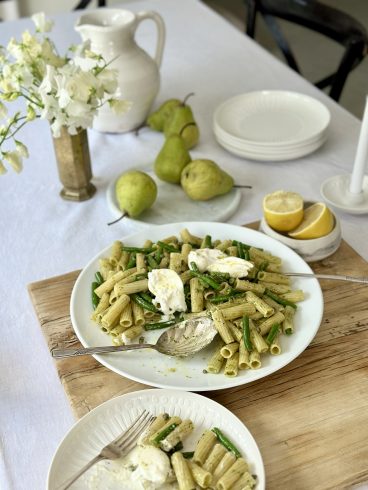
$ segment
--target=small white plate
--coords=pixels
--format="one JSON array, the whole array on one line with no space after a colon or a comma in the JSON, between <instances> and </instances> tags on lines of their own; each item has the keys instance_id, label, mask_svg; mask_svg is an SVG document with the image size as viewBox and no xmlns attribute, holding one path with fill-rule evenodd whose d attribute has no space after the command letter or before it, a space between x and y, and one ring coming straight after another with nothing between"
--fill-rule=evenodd
<instances>
[{"instance_id":1,"label":"small white plate","mask_svg":"<svg viewBox=\"0 0 368 490\"><path fill-rule=\"evenodd\" d=\"M351 214L361 215L362 214L368 214L368 175L363 176L362 194L355 195L350 193L349 190L351 175L338 175L324 181L320 189L321 194L328 203L336 208Z\"/></svg>"},{"instance_id":2,"label":"small white plate","mask_svg":"<svg viewBox=\"0 0 368 490\"><path fill-rule=\"evenodd\" d=\"M255 381L277 371L292 361L309 345L319 328L323 311L323 298L319 282L315 279L304 280L296 277L292 282L294 289L304 289L306 299L298 307L295 317L295 334L282 337L282 354L277 356L263 356L261 369L240 371L237 377L227 377L222 374L211 374L203 372L213 351L213 346L209 346L190 358L172 358L147 349L143 350L94 356L99 362L118 374L142 383L162 388L169 388L193 391L219 390ZM200 236L211 235L213 239L231 239L240 241L269 251L283 260L283 271L312 273L310 268L302 258L282 243L262 233L243 227L228 224L205 222L186 222L152 227L121 239L124 244L130 246L141 246L148 238L154 242L172 235L179 236L180 230L186 228L195 235ZM89 262L79 276L74 286L71 297L71 319L74 330L84 347L110 345L111 340L90 318L93 311L90 292L95 273L99 268L99 259L109 256L111 244ZM149 343L155 343L162 332L158 331L144 332L144 339Z\"/></svg>"},{"instance_id":3,"label":"small white plate","mask_svg":"<svg viewBox=\"0 0 368 490\"><path fill-rule=\"evenodd\" d=\"M220 105L214 113L214 122L233 137L240 139L251 144L259 144L260 146L275 145L296 144L319 134L326 129L330 121L330 113L324 104L313 98L303 94L287 91L258 91L243 94L233 97Z\"/></svg>"},{"instance_id":4,"label":"small white plate","mask_svg":"<svg viewBox=\"0 0 368 490\"><path fill-rule=\"evenodd\" d=\"M168 183L160 180L151 169L144 168L139 168L153 178L157 185L158 190L157 199L151 208L141 214L138 218L134 219L127 217L123 218L139 228L146 228L150 226L191 220L204 221L226 221L234 214L238 207L241 199L241 190L234 188L226 194L207 201L196 201L192 200L186 195L181 186ZM114 217L118 218L122 213L119 207L115 194L115 190L116 178L108 186L106 195L108 206Z\"/></svg>"},{"instance_id":5,"label":"small white plate","mask_svg":"<svg viewBox=\"0 0 368 490\"><path fill-rule=\"evenodd\" d=\"M185 442L185 451L193 450L196 442L204 430L214 427L218 427L229 437L249 463L251 473L257 475L257 481L256 490L265 490L265 472L261 454L257 445L250 432L240 420L227 409L215 402L198 394L181 392L170 390L142 390L117 397L109 400L96 408L79 420L67 434L57 449L50 466L47 484L47 490L54 490L97 455L101 449L119 435L145 409L156 415L166 412L193 421L195 428L193 432ZM102 483L98 486L98 478L94 477L93 486L94 490L129 490L119 482L109 481L109 475L104 470ZM88 485L88 473L73 485L74 490L86 490L92 487Z\"/></svg>"}]
</instances>

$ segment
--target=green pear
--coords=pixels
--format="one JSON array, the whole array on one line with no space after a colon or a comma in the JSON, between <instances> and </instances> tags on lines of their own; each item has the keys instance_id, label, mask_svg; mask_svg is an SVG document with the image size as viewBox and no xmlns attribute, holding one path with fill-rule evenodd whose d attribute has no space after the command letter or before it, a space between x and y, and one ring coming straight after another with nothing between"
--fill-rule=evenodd
<instances>
[{"instance_id":1,"label":"green pear","mask_svg":"<svg viewBox=\"0 0 368 490\"><path fill-rule=\"evenodd\" d=\"M174 108L182 104L181 100L174 98L166 101L155 111L149 115L146 122L149 127L157 131L163 131L164 125L167 119L170 115Z\"/></svg>"},{"instance_id":2,"label":"green pear","mask_svg":"<svg viewBox=\"0 0 368 490\"><path fill-rule=\"evenodd\" d=\"M133 218L137 217L152 205L156 199L157 195L157 187L155 181L147 174L138 170L132 170L124 173L117 180L115 187L115 193L120 209L123 213L121 217L113 222L109 223L109 225L118 221L126 215Z\"/></svg>"},{"instance_id":3,"label":"green pear","mask_svg":"<svg viewBox=\"0 0 368 490\"><path fill-rule=\"evenodd\" d=\"M198 143L199 139L199 130L197 125L195 122L192 110L189 105L184 103L176 107L175 107L167 119L164 125L164 133L166 137L168 137L174 134L181 134L181 135L185 142L187 149L191 149ZM189 123L193 123L190 126ZM185 125L187 127L184 129Z\"/></svg>"},{"instance_id":4,"label":"green pear","mask_svg":"<svg viewBox=\"0 0 368 490\"><path fill-rule=\"evenodd\" d=\"M187 149L185 141L180 134L173 134L167 138L161 150L157 156L154 163L154 170L157 176L164 181L176 184L180 184L181 176L182 171L191 160L191 157Z\"/></svg>"},{"instance_id":5,"label":"green pear","mask_svg":"<svg viewBox=\"0 0 368 490\"><path fill-rule=\"evenodd\" d=\"M194 200L205 201L217 196L222 195L230 191L234 184L233 178L219 167L214 161L206 159L196 159L187 165L182 172L181 177L181 185L187 195Z\"/></svg>"}]
</instances>

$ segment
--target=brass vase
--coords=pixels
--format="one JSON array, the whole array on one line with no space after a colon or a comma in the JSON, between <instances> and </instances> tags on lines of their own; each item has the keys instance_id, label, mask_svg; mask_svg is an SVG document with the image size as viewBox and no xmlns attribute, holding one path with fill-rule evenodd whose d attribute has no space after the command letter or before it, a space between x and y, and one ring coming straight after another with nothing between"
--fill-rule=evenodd
<instances>
[{"instance_id":1,"label":"brass vase","mask_svg":"<svg viewBox=\"0 0 368 490\"><path fill-rule=\"evenodd\" d=\"M64 185L60 193L61 197L67 200L78 201L83 201L92 197L96 190L95 186L91 183L92 175L90 156L88 142L87 130L81 130L75 135L70 135L66 127L62 127L60 137L53 139L60 181Z\"/></svg>"}]
</instances>

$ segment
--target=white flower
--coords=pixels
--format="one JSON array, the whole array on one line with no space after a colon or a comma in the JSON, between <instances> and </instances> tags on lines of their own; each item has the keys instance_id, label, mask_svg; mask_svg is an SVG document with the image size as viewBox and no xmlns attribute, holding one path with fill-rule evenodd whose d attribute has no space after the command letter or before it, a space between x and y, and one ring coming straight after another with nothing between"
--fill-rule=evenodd
<instances>
[{"instance_id":1,"label":"white flower","mask_svg":"<svg viewBox=\"0 0 368 490\"><path fill-rule=\"evenodd\" d=\"M56 54L55 52L55 48L53 44L49 39L45 39L42 44L41 47L42 50L41 55L43 59L47 65L51 65L55 67L60 67L66 64L66 58L61 57Z\"/></svg>"},{"instance_id":2,"label":"white flower","mask_svg":"<svg viewBox=\"0 0 368 490\"><path fill-rule=\"evenodd\" d=\"M0 118L3 119L7 117L8 112L6 107L1 101L0 104Z\"/></svg>"},{"instance_id":3,"label":"white flower","mask_svg":"<svg viewBox=\"0 0 368 490\"><path fill-rule=\"evenodd\" d=\"M109 101L109 105L113 111L117 114L123 114L130 110L131 106L132 108L132 104L130 101L118 99L110 99Z\"/></svg>"},{"instance_id":4,"label":"white flower","mask_svg":"<svg viewBox=\"0 0 368 490\"><path fill-rule=\"evenodd\" d=\"M113 94L116 90L118 85L117 78L117 70L115 70L104 68L97 76L103 87L104 91L105 91L110 94Z\"/></svg>"},{"instance_id":5,"label":"white flower","mask_svg":"<svg viewBox=\"0 0 368 490\"><path fill-rule=\"evenodd\" d=\"M41 97L48 94L56 87L56 83L55 76L56 71L54 67L50 65L47 65L46 70L46 72L42 81L39 87L39 93Z\"/></svg>"},{"instance_id":6,"label":"white flower","mask_svg":"<svg viewBox=\"0 0 368 490\"><path fill-rule=\"evenodd\" d=\"M19 141L15 140L16 150L17 153L22 157L28 158L29 157L29 153L27 148L24 144Z\"/></svg>"},{"instance_id":7,"label":"white flower","mask_svg":"<svg viewBox=\"0 0 368 490\"><path fill-rule=\"evenodd\" d=\"M6 152L4 153L4 157L10 164L14 170L14 171L18 173L22 170L23 166L22 163L22 159L20 155L17 151L9 151L11 152Z\"/></svg>"},{"instance_id":8,"label":"white flower","mask_svg":"<svg viewBox=\"0 0 368 490\"><path fill-rule=\"evenodd\" d=\"M25 31L20 42L13 38L9 42L6 50L0 47L0 99L9 102L19 99L25 101L25 110L17 113L0 128L0 141L12 139L15 145L14 151L3 151L0 144L0 156L5 160L18 172L22 169L22 158L28 157L28 148L13 136L24 124L39 117L49 121L54 138L60 136L61 128L65 127L70 134L75 134L81 129L91 127L100 107L108 103L116 113L124 113L132 106L129 102L114 98L117 87L117 71L111 69L101 55L91 52L89 41L70 49L74 54L71 59L59 55L52 41L41 33L51 30L52 24L43 13L32 16L39 34L32 35L29 31ZM6 106L0 100L0 118L5 119L7 115ZM7 170L0 160L0 174Z\"/></svg>"},{"instance_id":9,"label":"white flower","mask_svg":"<svg viewBox=\"0 0 368 490\"><path fill-rule=\"evenodd\" d=\"M51 30L54 24L52 20L47 20L44 12L40 12L33 15L32 15L31 19L32 19L36 27L37 32L42 32L40 33L52 31Z\"/></svg>"},{"instance_id":10,"label":"white flower","mask_svg":"<svg viewBox=\"0 0 368 490\"><path fill-rule=\"evenodd\" d=\"M29 104L27 107L27 112L26 119L27 121L31 121L35 119L36 117L36 112L32 105Z\"/></svg>"}]
</instances>

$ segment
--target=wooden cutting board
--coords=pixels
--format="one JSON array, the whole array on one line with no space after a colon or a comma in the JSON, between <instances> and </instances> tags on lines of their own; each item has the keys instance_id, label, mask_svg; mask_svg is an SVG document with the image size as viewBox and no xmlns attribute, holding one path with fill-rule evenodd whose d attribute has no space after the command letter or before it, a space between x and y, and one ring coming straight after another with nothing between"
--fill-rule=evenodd
<instances>
[{"instance_id":1,"label":"wooden cutting board","mask_svg":"<svg viewBox=\"0 0 368 490\"><path fill-rule=\"evenodd\" d=\"M322 324L313 342L298 358L279 371L261 380L235 388L203 394L228 408L243 421L256 439L264 459L268 490L306 490L349 489L358 484L368 483L368 285L325 280L320 282L324 293L325 309ZM93 357L85 357L57 360L55 365L75 415L81 417L98 405L112 397L148 387L118 375L98 363ZM71 327L69 308L71 291L80 271L70 273L29 284L28 290L49 349L81 346ZM343 240L340 248L332 257L311 265L315 272L368 276L368 263ZM256 222L248 227L258 228Z\"/></svg>"}]
</instances>

